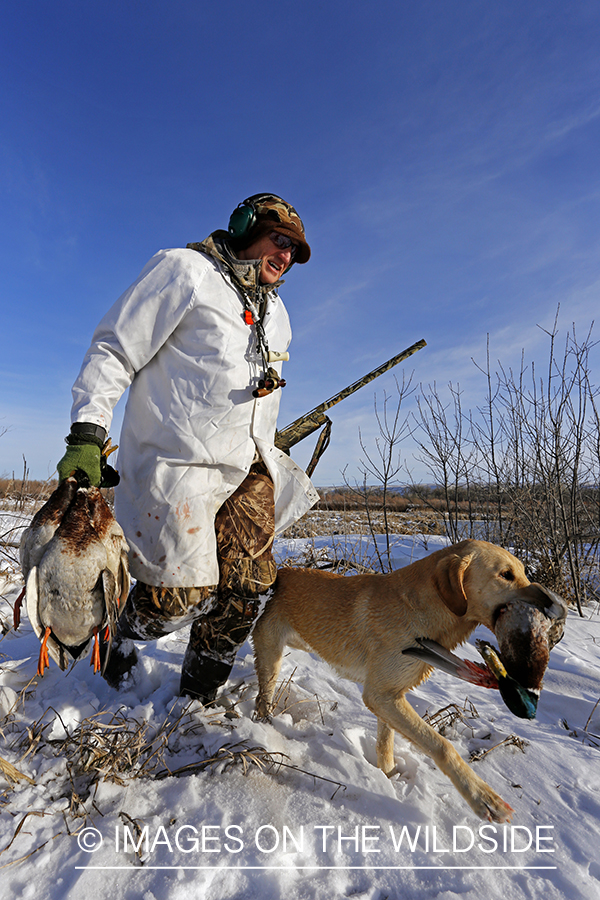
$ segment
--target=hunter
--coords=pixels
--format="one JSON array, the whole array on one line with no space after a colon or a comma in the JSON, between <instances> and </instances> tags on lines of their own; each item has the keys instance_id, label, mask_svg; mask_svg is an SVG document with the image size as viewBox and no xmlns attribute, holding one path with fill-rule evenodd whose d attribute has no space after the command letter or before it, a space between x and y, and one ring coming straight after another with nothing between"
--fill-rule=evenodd
<instances>
[{"instance_id":1,"label":"hunter","mask_svg":"<svg viewBox=\"0 0 600 900\"><path fill-rule=\"evenodd\" d=\"M128 541L131 574L136 581L122 614L104 676L110 685L120 689L133 675L137 655L133 640L153 640L192 623L182 667L180 693L211 703L230 674L238 649L245 642L259 611L260 599L276 580L276 567L272 553L273 539L319 499L305 473L273 443L282 385L281 362L292 337L288 315L278 292L284 274L295 264L305 264L311 255L302 221L293 206L273 194L257 194L243 201L231 215L228 231L218 229L202 242L157 252L98 325L73 390L72 424L66 454L57 465L60 481L72 474L97 486L115 485L115 513ZM126 388L130 388L119 443L118 476L103 455L114 407Z\"/></svg>"}]
</instances>

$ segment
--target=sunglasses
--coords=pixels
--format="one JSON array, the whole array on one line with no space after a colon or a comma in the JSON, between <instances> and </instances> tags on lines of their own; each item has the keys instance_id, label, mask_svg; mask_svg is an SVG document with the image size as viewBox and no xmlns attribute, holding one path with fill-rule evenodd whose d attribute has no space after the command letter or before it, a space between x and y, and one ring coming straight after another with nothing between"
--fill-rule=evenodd
<instances>
[{"instance_id":1,"label":"sunglasses","mask_svg":"<svg viewBox=\"0 0 600 900\"><path fill-rule=\"evenodd\" d=\"M288 236L277 232L270 232L269 238L279 249L284 250L291 249L291 260L294 260L298 250L298 245L293 242Z\"/></svg>"}]
</instances>

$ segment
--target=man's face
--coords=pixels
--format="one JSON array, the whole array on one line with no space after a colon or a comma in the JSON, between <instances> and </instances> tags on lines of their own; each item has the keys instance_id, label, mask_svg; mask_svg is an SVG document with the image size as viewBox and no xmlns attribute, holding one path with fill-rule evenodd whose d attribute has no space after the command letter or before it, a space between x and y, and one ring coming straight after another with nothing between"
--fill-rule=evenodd
<instances>
[{"instance_id":1,"label":"man's face","mask_svg":"<svg viewBox=\"0 0 600 900\"><path fill-rule=\"evenodd\" d=\"M271 284L277 282L291 263L292 253L292 248L280 249L271 239L270 234L265 234L252 243L249 247L237 253L239 259L246 260L261 259L260 281L264 284Z\"/></svg>"}]
</instances>

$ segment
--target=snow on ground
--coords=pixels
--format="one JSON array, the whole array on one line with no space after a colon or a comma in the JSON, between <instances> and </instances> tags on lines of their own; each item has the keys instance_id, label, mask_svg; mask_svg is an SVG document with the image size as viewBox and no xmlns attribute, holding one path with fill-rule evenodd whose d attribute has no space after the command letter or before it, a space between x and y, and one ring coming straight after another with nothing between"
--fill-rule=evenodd
<instances>
[{"instance_id":1,"label":"snow on ground","mask_svg":"<svg viewBox=\"0 0 600 900\"><path fill-rule=\"evenodd\" d=\"M223 707L208 712L177 697L180 666L187 636L184 631L143 647L134 685L116 694L93 672L85 659L63 674L53 663L42 679L35 676L39 645L27 620L0 641L0 755L32 780L13 781L0 775L0 861L3 896L56 900L75 897L91 900L112 896L164 900L249 898L297 900L342 897L487 900L540 897L597 900L600 893L600 726L600 615L591 606L583 619L571 613L563 641L553 650L536 721L517 720L502 704L497 693L469 686L437 671L410 699L421 714L454 705L465 712L445 732L464 758L511 739L471 764L514 808L513 828L480 823L436 765L397 735L397 773L389 780L375 766L375 719L362 704L360 686L340 678L315 656L288 650L282 671L282 711L268 724L251 721L256 686L250 644L243 646L227 688L240 718L228 718ZM118 739L138 722L150 739L176 722L164 752L147 778L124 774L120 783L103 780L89 790L91 777L82 764L73 769L74 742L67 749L64 740L84 720L99 713L101 723L116 715ZM397 567L438 548L442 538L397 537L392 557ZM9 569L0 580L0 616L10 622L20 577ZM221 757L202 771L158 778L158 774L215 757L222 747ZM342 556L360 558L365 546L356 536L339 538ZM308 542L279 541L281 556L298 554ZM475 637L490 635L479 628L462 654L476 660ZM310 541L310 551L325 554L332 538ZM265 751L286 766L266 766Z\"/></svg>"}]
</instances>

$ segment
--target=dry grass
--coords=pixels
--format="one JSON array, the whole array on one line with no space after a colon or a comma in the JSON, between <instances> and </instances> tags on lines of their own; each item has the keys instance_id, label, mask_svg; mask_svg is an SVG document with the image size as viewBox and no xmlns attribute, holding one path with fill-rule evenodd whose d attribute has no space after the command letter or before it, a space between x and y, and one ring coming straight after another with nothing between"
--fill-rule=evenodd
<instances>
[{"instance_id":1,"label":"dry grass","mask_svg":"<svg viewBox=\"0 0 600 900\"><path fill-rule=\"evenodd\" d=\"M449 704L434 713L426 713L423 717L424 721L444 736L449 730L454 728L457 722L461 723L473 733L473 727L468 720L479 719L479 714L473 703L467 697L461 707L454 703Z\"/></svg>"},{"instance_id":2,"label":"dry grass","mask_svg":"<svg viewBox=\"0 0 600 900\"><path fill-rule=\"evenodd\" d=\"M0 757L0 771L4 772L9 783L4 802L15 785L23 779L35 786L36 781L21 770L26 762L38 754L64 759L65 764L61 794L70 801L65 820L68 833L72 833L67 820L86 819L96 807L93 799L97 786L106 780L123 786L135 779L162 780L170 776L181 777L207 772L221 774L236 768L246 775L253 769L268 774L276 774L283 768L293 770L312 779L335 785L335 793L347 787L341 783L298 768L289 762L283 753L252 745L247 740L227 741L215 752L202 757L202 736L210 726L222 727L228 733L236 734L230 718L231 709L207 709L192 700L183 707L178 699L159 725L128 715L124 707L116 711L102 710L72 727L66 725L58 712L51 706L37 719L29 724L18 721L15 708L0 723L0 736L20 768ZM195 753L197 759L182 765L175 765L174 760L191 752ZM63 737L52 737L58 723ZM291 676L280 692L290 691ZM284 710L291 707L284 701Z\"/></svg>"},{"instance_id":3,"label":"dry grass","mask_svg":"<svg viewBox=\"0 0 600 900\"><path fill-rule=\"evenodd\" d=\"M291 714L294 719L307 718L316 709L322 726L326 725L323 714L321 698L316 694L297 698L298 692L295 688L293 679L296 672L296 667L288 677L279 682L275 689L272 702L272 710L268 720L284 714ZM333 711L337 707L337 703L332 703L329 708Z\"/></svg>"},{"instance_id":4,"label":"dry grass","mask_svg":"<svg viewBox=\"0 0 600 900\"><path fill-rule=\"evenodd\" d=\"M12 504L14 508L23 508L27 506L45 502L56 488L58 484L57 479L37 480L30 480L26 471L20 479L4 477L0 478L0 499L7 504Z\"/></svg>"},{"instance_id":5,"label":"dry grass","mask_svg":"<svg viewBox=\"0 0 600 900\"><path fill-rule=\"evenodd\" d=\"M127 778L153 777L159 766L165 766L165 756L173 750L170 743L171 737L193 735L205 729L205 724L224 725L222 711L217 710L205 713L203 723L193 714L198 711L198 704L192 701L182 708L177 700L160 725L128 716L123 707L115 712L103 710L83 720L71 729L64 723L59 713L50 706L38 720L23 728L17 741L12 742L21 752L21 761L33 755L44 745L50 748L55 756L65 758L71 785L78 784L78 792L88 793L93 784L104 780L124 785ZM47 735L59 721L65 737L51 738Z\"/></svg>"},{"instance_id":6,"label":"dry grass","mask_svg":"<svg viewBox=\"0 0 600 900\"><path fill-rule=\"evenodd\" d=\"M340 555L342 547L330 548L317 548L314 543L310 543L301 549L299 553L286 557L281 563L281 567L292 567L311 568L323 570L332 570L343 575L348 572L360 574L377 571L362 545L356 546L350 545L345 548L346 552L344 556Z\"/></svg>"},{"instance_id":7,"label":"dry grass","mask_svg":"<svg viewBox=\"0 0 600 900\"><path fill-rule=\"evenodd\" d=\"M92 784L99 780L105 780L121 784L125 783L125 777L135 778L150 775L162 760L170 736L185 714L185 710L173 723L167 718L158 729L152 727L149 722L128 717L123 710L118 710L114 715L103 711L82 721L72 732L68 733L64 725L66 737L62 740L50 741L56 754L65 758L73 781L82 776Z\"/></svg>"},{"instance_id":8,"label":"dry grass","mask_svg":"<svg viewBox=\"0 0 600 900\"><path fill-rule=\"evenodd\" d=\"M23 773L8 761L0 757L0 771L11 781L16 783L21 780L25 780L32 784L34 783L33 779Z\"/></svg>"},{"instance_id":9,"label":"dry grass","mask_svg":"<svg viewBox=\"0 0 600 900\"><path fill-rule=\"evenodd\" d=\"M580 733L576 728L572 728L566 719L561 719L560 723L568 732L571 737L577 738L581 737L582 743L600 750L600 734L590 730L594 716L600 704L599 698L594 705L590 714Z\"/></svg>"},{"instance_id":10,"label":"dry grass","mask_svg":"<svg viewBox=\"0 0 600 900\"><path fill-rule=\"evenodd\" d=\"M367 494L370 511L375 513L385 505L389 513L426 512L432 510L439 513L448 512L448 504L441 491L423 486L418 487L419 495L406 490L400 491L388 490L385 496L380 488L372 486L364 487L336 487L319 489L320 499L314 508L318 510L337 511L363 510ZM450 505L451 509L467 514L469 510L467 499L460 499Z\"/></svg>"},{"instance_id":11,"label":"dry grass","mask_svg":"<svg viewBox=\"0 0 600 900\"><path fill-rule=\"evenodd\" d=\"M525 749L529 744L529 742L514 734L510 734L502 740L495 744L487 748L480 748L472 752L469 758L471 762L478 761L482 759L494 750L504 746L516 746L521 752L525 753Z\"/></svg>"},{"instance_id":12,"label":"dry grass","mask_svg":"<svg viewBox=\"0 0 600 900\"><path fill-rule=\"evenodd\" d=\"M462 706L452 703L431 714L427 713L423 716L424 720L442 735L455 728L456 724L459 723L471 732L471 737L474 737L474 727L471 723L471 720L479 719L479 713L472 702L467 697ZM510 734L491 746L477 748L470 753L469 761L473 762L481 760L493 751L501 747L514 746L524 753L529 742L514 734ZM490 732L482 740L491 740L493 736Z\"/></svg>"},{"instance_id":13,"label":"dry grass","mask_svg":"<svg viewBox=\"0 0 600 900\"><path fill-rule=\"evenodd\" d=\"M262 747L249 747L244 740L230 745L223 746L213 755L177 768L165 768L154 775L156 781L172 776L178 777L195 774L210 769L214 769L220 774L233 767L240 767L246 776L252 767L256 767L261 771L265 771L275 766L281 765L281 761L286 758L285 754L279 752L273 753Z\"/></svg>"},{"instance_id":14,"label":"dry grass","mask_svg":"<svg viewBox=\"0 0 600 900\"><path fill-rule=\"evenodd\" d=\"M365 535L370 533L370 528L365 511L360 509L349 509L338 511L321 509L318 507L311 510L284 532L283 538L308 538L322 536L353 534ZM388 526L393 534L410 534L445 535L444 518L438 513L424 509L401 513L388 513ZM383 513L371 512L371 523L375 534L385 534L385 527Z\"/></svg>"}]
</instances>

